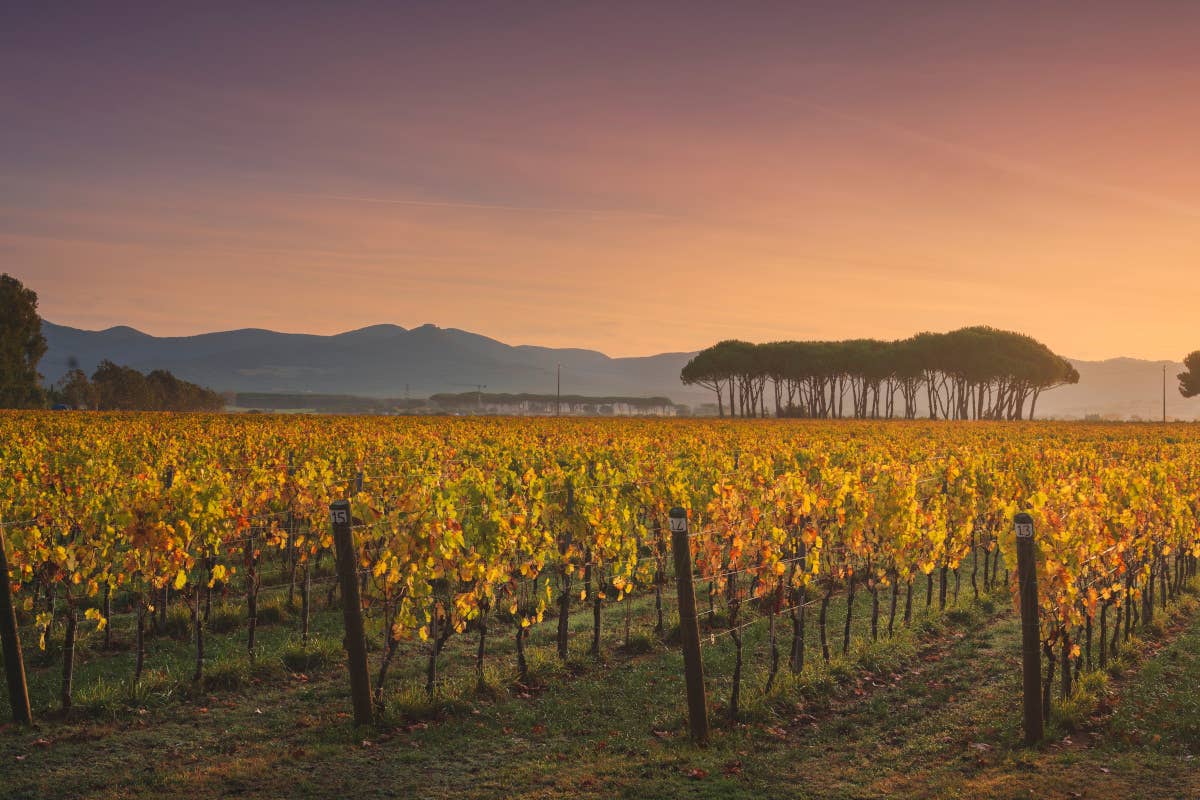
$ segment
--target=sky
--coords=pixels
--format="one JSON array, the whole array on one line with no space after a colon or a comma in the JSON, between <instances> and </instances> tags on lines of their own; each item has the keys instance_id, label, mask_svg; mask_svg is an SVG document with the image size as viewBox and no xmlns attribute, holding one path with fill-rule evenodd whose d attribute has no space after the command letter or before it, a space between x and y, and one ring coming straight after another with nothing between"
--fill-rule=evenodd
<instances>
[{"instance_id":1,"label":"sky","mask_svg":"<svg viewBox=\"0 0 1200 800\"><path fill-rule=\"evenodd\" d=\"M1191 2L463 3L452 2L126 3L10 3L0 8L0 266L38 292L44 319L94 330L123 323L160 336L249 327L328 334L381 323L459 327L515 344L586 347L619 356L699 349L719 340L890 338L981 323L1026 332L1072 358L1177 358L1200 346L1196 300L1200 295L1200 4Z\"/></svg>"}]
</instances>

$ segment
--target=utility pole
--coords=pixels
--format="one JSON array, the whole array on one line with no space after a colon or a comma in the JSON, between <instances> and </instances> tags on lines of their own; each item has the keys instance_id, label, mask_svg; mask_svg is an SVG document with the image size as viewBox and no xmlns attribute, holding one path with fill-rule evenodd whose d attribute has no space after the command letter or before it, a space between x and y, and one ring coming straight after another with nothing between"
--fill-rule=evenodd
<instances>
[{"instance_id":1,"label":"utility pole","mask_svg":"<svg viewBox=\"0 0 1200 800\"><path fill-rule=\"evenodd\" d=\"M557 366L556 395L556 417L561 416L561 362Z\"/></svg>"},{"instance_id":2,"label":"utility pole","mask_svg":"<svg viewBox=\"0 0 1200 800\"><path fill-rule=\"evenodd\" d=\"M1167 412L1166 408L1167 398L1167 367L1165 363L1162 369L1163 373L1162 386L1162 419L1165 424L1167 421Z\"/></svg>"}]
</instances>

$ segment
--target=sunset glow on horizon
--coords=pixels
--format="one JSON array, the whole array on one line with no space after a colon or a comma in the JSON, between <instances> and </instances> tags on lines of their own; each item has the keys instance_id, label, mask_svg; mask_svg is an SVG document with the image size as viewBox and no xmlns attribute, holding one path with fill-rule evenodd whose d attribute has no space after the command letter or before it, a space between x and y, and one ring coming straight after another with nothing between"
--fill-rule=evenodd
<instances>
[{"instance_id":1,"label":"sunset glow on horizon","mask_svg":"<svg viewBox=\"0 0 1200 800\"><path fill-rule=\"evenodd\" d=\"M159 336L248 327L328 334L385 322L462 328L515 344L592 348L617 356L696 350L719 340L889 338L980 323L1022 331L1070 358L1177 358L1200 346L1196 301L1200 294L1200 50L1195 45L1200 6L1182 3L843 4L400 4L176 5L5 8L0 14L0 92L5 97L0 152L0 267L38 292L45 319L88 329L126 324Z\"/></svg>"}]
</instances>

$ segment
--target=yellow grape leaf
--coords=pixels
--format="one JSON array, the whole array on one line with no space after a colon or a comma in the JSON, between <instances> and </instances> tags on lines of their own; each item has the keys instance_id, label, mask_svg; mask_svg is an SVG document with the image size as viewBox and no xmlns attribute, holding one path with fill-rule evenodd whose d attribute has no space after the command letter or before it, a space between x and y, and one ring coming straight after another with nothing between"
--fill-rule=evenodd
<instances>
[{"instance_id":1,"label":"yellow grape leaf","mask_svg":"<svg viewBox=\"0 0 1200 800\"><path fill-rule=\"evenodd\" d=\"M107 624L107 620L97 608L90 608L85 611L85 619L97 621L97 630L101 631L104 630Z\"/></svg>"}]
</instances>

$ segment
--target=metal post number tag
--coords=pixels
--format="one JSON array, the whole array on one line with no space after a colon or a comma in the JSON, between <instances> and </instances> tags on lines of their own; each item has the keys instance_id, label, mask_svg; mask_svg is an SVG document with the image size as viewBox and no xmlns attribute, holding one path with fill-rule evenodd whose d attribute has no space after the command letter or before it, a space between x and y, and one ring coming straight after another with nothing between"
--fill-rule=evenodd
<instances>
[{"instance_id":1,"label":"metal post number tag","mask_svg":"<svg viewBox=\"0 0 1200 800\"><path fill-rule=\"evenodd\" d=\"M331 519L333 524L346 524L349 520L349 513L347 509L341 508L331 509Z\"/></svg>"},{"instance_id":2,"label":"metal post number tag","mask_svg":"<svg viewBox=\"0 0 1200 800\"><path fill-rule=\"evenodd\" d=\"M672 533L686 532L687 530L688 522L686 517L677 517L673 516L669 518L669 526Z\"/></svg>"},{"instance_id":3,"label":"metal post number tag","mask_svg":"<svg viewBox=\"0 0 1200 800\"><path fill-rule=\"evenodd\" d=\"M1016 538L1032 538L1034 534L1033 523L1016 523L1015 528Z\"/></svg>"}]
</instances>

